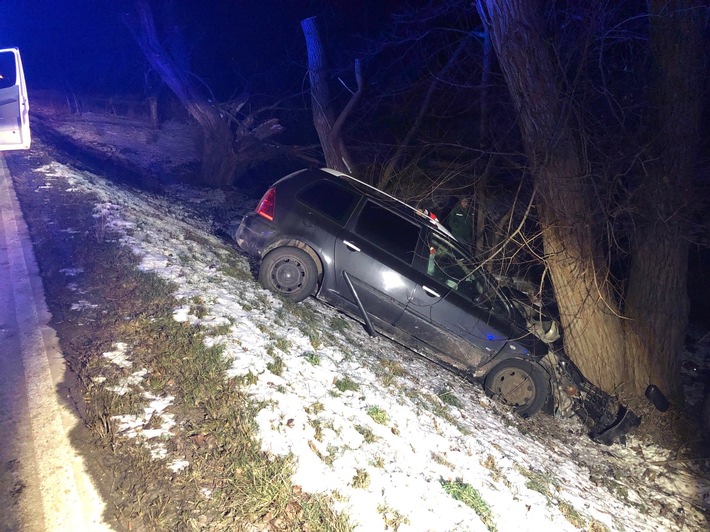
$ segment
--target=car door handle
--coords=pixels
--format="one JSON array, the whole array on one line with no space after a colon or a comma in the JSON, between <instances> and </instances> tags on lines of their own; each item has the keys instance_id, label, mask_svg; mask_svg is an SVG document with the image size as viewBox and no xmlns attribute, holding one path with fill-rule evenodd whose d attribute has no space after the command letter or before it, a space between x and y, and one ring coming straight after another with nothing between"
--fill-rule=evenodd
<instances>
[{"instance_id":1,"label":"car door handle","mask_svg":"<svg viewBox=\"0 0 710 532\"><path fill-rule=\"evenodd\" d=\"M346 247L352 251L356 252L360 252L361 250L360 248L351 242L346 240L343 241L343 242Z\"/></svg>"},{"instance_id":2,"label":"car door handle","mask_svg":"<svg viewBox=\"0 0 710 532\"><path fill-rule=\"evenodd\" d=\"M434 290L424 285L422 287L425 293L430 296L433 297L437 297L437 298L441 297L439 293L438 293Z\"/></svg>"}]
</instances>

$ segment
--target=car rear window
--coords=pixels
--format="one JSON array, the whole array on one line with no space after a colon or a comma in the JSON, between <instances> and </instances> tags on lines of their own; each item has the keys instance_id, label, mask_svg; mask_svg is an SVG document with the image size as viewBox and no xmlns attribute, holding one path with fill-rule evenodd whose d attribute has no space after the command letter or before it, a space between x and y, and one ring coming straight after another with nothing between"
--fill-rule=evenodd
<instances>
[{"instance_id":1,"label":"car rear window","mask_svg":"<svg viewBox=\"0 0 710 532\"><path fill-rule=\"evenodd\" d=\"M419 235L420 227L399 216L387 209L368 200L363 209L355 227L355 233L407 263L411 263L415 253Z\"/></svg>"},{"instance_id":2,"label":"car rear window","mask_svg":"<svg viewBox=\"0 0 710 532\"><path fill-rule=\"evenodd\" d=\"M359 197L358 194L339 185L331 181L324 180L316 183L302 190L298 195L298 199L311 208L331 218L342 225L344 225L351 211Z\"/></svg>"}]
</instances>

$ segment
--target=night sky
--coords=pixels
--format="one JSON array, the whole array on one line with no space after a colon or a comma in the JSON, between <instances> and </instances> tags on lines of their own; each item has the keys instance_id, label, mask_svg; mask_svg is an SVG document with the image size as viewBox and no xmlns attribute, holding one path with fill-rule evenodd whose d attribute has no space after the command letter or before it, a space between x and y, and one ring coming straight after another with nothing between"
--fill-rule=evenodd
<instances>
[{"instance_id":1,"label":"night sky","mask_svg":"<svg viewBox=\"0 0 710 532\"><path fill-rule=\"evenodd\" d=\"M490 169L491 176L484 186L514 190L529 177L515 109L505 79L494 57L484 79L484 51L481 22L474 2L449 2L392 0L156 0L150 2L162 42L170 41L172 28L180 28L192 78L206 96L221 103L245 94L252 109L281 108L273 113L286 128L278 140L284 145L317 145L310 100L306 49L300 21L318 15L322 40L327 48L330 103L334 111L342 110L355 88L353 61L362 58L366 88L343 129L352 157L362 168L361 176L376 176L394 158L404 178L403 193L428 200L432 178L448 179L436 192L453 199L472 190L475 177ZM573 125L583 136L592 179L608 193L599 202L631 201L646 172L639 154L655 158L649 147L663 151L666 139L659 141L654 86L661 72L651 47L653 33L645 0L597 3L573 0L543 2L542 24L558 68L556 84L572 103ZM62 95L110 97L125 95L139 98L170 93L142 53L130 30L136 9L134 0L0 0L0 46L19 46L30 91L48 88ZM710 109L707 98L701 99L698 171L692 178L701 186L698 199L708 195L707 158L710 146L706 130ZM626 264L627 250L612 248L611 264ZM707 7L697 3L704 16L704 51L710 40ZM706 63L701 63L701 91L710 86ZM634 224L614 218L621 233ZM706 288L702 300L710 301Z\"/></svg>"},{"instance_id":2,"label":"night sky","mask_svg":"<svg viewBox=\"0 0 710 532\"><path fill-rule=\"evenodd\" d=\"M236 93L285 92L301 87L306 66L305 46L299 20L317 14L329 20L325 28L327 39L346 43L349 38L367 33L376 34L387 21L388 2L256 0L215 0L200 2L184 0L169 2L151 2L156 22L166 36L165 25L172 21L181 28L190 54L192 71L206 82L220 99ZM29 88L37 88L102 93L132 92L139 95L146 90L146 78L149 68L130 33L127 21L135 7L130 0L107 1L85 0L0 0L0 46L18 46L22 51Z\"/></svg>"}]
</instances>

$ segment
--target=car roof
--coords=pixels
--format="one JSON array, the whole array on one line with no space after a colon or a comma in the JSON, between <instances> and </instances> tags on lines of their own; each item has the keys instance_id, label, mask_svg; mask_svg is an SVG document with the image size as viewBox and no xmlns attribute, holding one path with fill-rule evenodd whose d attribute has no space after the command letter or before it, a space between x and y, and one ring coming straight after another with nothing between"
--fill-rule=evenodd
<instances>
[{"instance_id":1,"label":"car roof","mask_svg":"<svg viewBox=\"0 0 710 532\"><path fill-rule=\"evenodd\" d=\"M374 196L386 201L398 211L427 224L433 229L443 234L454 242L459 242L449 230L440 223L438 219L432 217L428 211L416 208L393 196L371 185L345 173L326 167L318 169L321 171L348 181L353 186L367 195Z\"/></svg>"}]
</instances>

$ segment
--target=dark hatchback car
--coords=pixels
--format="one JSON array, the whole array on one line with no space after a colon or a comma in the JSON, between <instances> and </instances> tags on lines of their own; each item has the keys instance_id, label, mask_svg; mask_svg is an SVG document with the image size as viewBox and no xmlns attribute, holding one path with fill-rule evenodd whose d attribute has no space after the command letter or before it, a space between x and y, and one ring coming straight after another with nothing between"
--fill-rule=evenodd
<instances>
[{"instance_id":1,"label":"dark hatchback car","mask_svg":"<svg viewBox=\"0 0 710 532\"><path fill-rule=\"evenodd\" d=\"M522 294L500 286L459 244L444 227L425 212L419 211L367 184L330 169L304 169L280 179L265 193L254 212L245 215L234 237L241 250L261 259L259 279L263 286L296 302L313 295L362 321L370 334L379 332L410 347L439 364L470 379L482 378L486 392L511 406L526 418L543 409L549 413L573 410L586 417L595 437L605 433L608 440L638 419L585 380L568 358L540 337L554 322L525 303Z\"/></svg>"}]
</instances>

